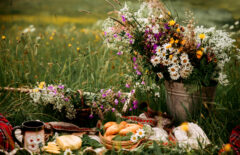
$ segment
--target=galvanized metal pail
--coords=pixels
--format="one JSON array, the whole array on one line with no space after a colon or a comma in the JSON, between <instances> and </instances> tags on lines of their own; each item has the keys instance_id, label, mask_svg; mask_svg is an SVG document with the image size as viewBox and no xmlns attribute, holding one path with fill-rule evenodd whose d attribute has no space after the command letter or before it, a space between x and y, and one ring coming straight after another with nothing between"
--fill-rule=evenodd
<instances>
[{"instance_id":1,"label":"galvanized metal pail","mask_svg":"<svg viewBox=\"0 0 240 155\"><path fill-rule=\"evenodd\" d=\"M168 111L173 118L179 121L184 122L182 121L187 121L188 116L191 115L191 116L195 114L201 106L202 103L207 102L213 102L215 98L216 87L202 87L201 90L198 90L194 92L189 93L183 83L165 81L166 97L166 102Z\"/></svg>"}]
</instances>

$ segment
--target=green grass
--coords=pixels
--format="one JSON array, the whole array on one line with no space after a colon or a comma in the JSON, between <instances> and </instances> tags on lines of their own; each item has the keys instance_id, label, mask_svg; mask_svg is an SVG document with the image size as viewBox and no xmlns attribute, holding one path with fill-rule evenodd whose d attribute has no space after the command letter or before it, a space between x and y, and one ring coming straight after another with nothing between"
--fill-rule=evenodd
<instances>
[{"instance_id":1,"label":"green grass","mask_svg":"<svg viewBox=\"0 0 240 155\"><path fill-rule=\"evenodd\" d=\"M125 79L123 75L132 73L132 66L129 55L118 56L115 52L107 49L102 42L102 32L99 25L90 23L86 24L72 23L55 24L50 21L46 23L39 22L33 23L25 20L19 21L2 21L0 17L0 36L5 35L6 39L0 41L0 87L9 86L14 87L31 86L35 85L37 81L46 81L46 83L56 83L61 82L69 87L73 89L82 89L86 91L98 91L99 89L113 87L127 91L124 87L125 83ZM194 153L201 154L206 154L209 150L213 155L224 143L228 143L231 131L240 121L238 117L240 114L240 99L239 95L240 79L240 71L239 62L233 60L226 68L230 81L230 85L226 87L219 86L217 89L215 103L211 109L202 110L202 117L195 118L191 121L198 123L202 127L213 144L219 146L215 151L212 146L211 148ZM25 17L32 16L53 16L60 17L65 16L70 17L82 17L93 18L94 20L103 19L107 16L107 12L111 10L111 6L107 4L104 0L91 1L87 0L71 0L67 1L61 0L37 0L33 2L29 0L8 1L0 1L0 15L20 15ZM233 23L233 18L239 18L239 2L231 0L233 6L227 1L204 1L177 0L173 1L165 1L174 14L174 10L183 11L187 8L192 8L199 24L213 25L217 24L219 28L226 23ZM28 94L0 91L0 113L2 113L10 120L13 125L18 125L25 120L38 119L45 121L50 121L59 120L54 114L46 112L41 106L31 103ZM21 34L22 30L30 24L34 24L36 28L35 32L25 35ZM164 112L166 108L163 97L162 101L154 107L159 106ZM84 10L91 11L91 14L87 15L78 10ZM51 41L50 38L53 32L57 32ZM164 88L161 93L164 98ZM159 151L155 147L155 154ZM37 41L36 40L40 35L41 39ZM183 13L178 15L183 18ZM71 48L67 45L71 43ZM76 50L80 47L80 51Z\"/></svg>"}]
</instances>

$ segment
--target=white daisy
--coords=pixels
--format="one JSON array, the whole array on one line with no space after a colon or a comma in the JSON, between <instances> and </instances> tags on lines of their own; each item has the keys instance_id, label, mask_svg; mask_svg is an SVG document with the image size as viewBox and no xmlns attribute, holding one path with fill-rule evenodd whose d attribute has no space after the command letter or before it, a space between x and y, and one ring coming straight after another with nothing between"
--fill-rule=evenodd
<instances>
[{"instance_id":1,"label":"white daisy","mask_svg":"<svg viewBox=\"0 0 240 155\"><path fill-rule=\"evenodd\" d=\"M172 44L168 43L167 43L163 45L163 49L166 51L168 51L173 52L174 50L174 48L172 48Z\"/></svg>"},{"instance_id":2,"label":"white daisy","mask_svg":"<svg viewBox=\"0 0 240 155\"><path fill-rule=\"evenodd\" d=\"M130 140L134 143L136 143L138 141L138 137L135 133L134 135L132 135Z\"/></svg>"},{"instance_id":3,"label":"white daisy","mask_svg":"<svg viewBox=\"0 0 240 155\"><path fill-rule=\"evenodd\" d=\"M188 57L180 57L181 59L181 63L182 65L186 65L190 62L189 61Z\"/></svg>"},{"instance_id":4,"label":"white daisy","mask_svg":"<svg viewBox=\"0 0 240 155\"><path fill-rule=\"evenodd\" d=\"M156 54L159 56L161 53L161 47L159 45L156 49Z\"/></svg>"},{"instance_id":5,"label":"white daisy","mask_svg":"<svg viewBox=\"0 0 240 155\"><path fill-rule=\"evenodd\" d=\"M168 59L164 59L166 60L162 60L164 61L162 62L164 66L169 66L170 65L170 61Z\"/></svg>"},{"instance_id":6,"label":"white daisy","mask_svg":"<svg viewBox=\"0 0 240 155\"><path fill-rule=\"evenodd\" d=\"M72 151L70 149L66 149L64 152L64 155L72 155Z\"/></svg>"},{"instance_id":7,"label":"white daisy","mask_svg":"<svg viewBox=\"0 0 240 155\"><path fill-rule=\"evenodd\" d=\"M178 64L179 62L178 58L176 57L178 56L173 56L171 62L173 64Z\"/></svg>"},{"instance_id":8,"label":"white daisy","mask_svg":"<svg viewBox=\"0 0 240 155\"><path fill-rule=\"evenodd\" d=\"M173 73L175 74L170 74L171 79L174 80L178 80L180 76L179 73Z\"/></svg>"},{"instance_id":9,"label":"white daisy","mask_svg":"<svg viewBox=\"0 0 240 155\"><path fill-rule=\"evenodd\" d=\"M180 75L183 79L187 79L190 73L189 70L182 69L181 71L180 69Z\"/></svg>"},{"instance_id":10,"label":"white daisy","mask_svg":"<svg viewBox=\"0 0 240 155\"><path fill-rule=\"evenodd\" d=\"M145 131L142 129L138 129L136 134L137 134L138 137L143 138L145 135Z\"/></svg>"},{"instance_id":11,"label":"white daisy","mask_svg":"<svg viewBox=\"0 0 240 155\"><path fill-rule=\"evenodd\" d=\"M155 57L151 59L151 62L154 67L160 63L160 57L156 56L158 57Z\"/></svg>"},{"instance_id":12,"label":"white daisy","mask_svg":"<svg viewBox=\"0 0 240 155\"><path fill-rule=\"evenodd\" d=\"M182 53L180 57L180 59L188 58L188 54L184 53Z\"/></svg>"},{"instance_id":13,"label":"white daisy","mask_svg":"<svg viewBox=\"0 0 240 155\"><path fill-rule=\"evenodd\" d=\"M158 73L157 74L160 80L161 79L164 77L162 73L160 72Z\"/></svg>"},{"instance_id":14,"label":"white daisy","mask_svg":"<svg viewBox=\"0 0 240 155\"><path fill-rule=\"evenodd\" d=\"M169 73L172 74L178 73L180 67L178 66L180 65L172 65L172 66L168 68Z\"/></svg>"},{"instance_id":15,"label":"white daisy","mask_svg":"<svg viewBox=\"0 0 240 155\"><path fill-rule=\"evenodd\" d=\"M158 55L162 58L166 58L167 53L166 50L162 50L160 54Z\"/></svg>"}]
</instances>

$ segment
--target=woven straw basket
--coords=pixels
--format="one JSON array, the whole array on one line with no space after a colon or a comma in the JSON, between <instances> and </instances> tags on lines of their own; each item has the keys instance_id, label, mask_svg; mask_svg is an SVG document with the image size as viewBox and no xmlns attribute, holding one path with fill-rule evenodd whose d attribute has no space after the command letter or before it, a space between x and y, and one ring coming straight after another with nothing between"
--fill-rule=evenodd
<instances>
[{"instance_id":1,"label":"woven straw basket","mask_svg":"<svg viewBox=\"0 0 240 155\"><path fill-rule=\"evenodd\" d=\"M100 140L103 145L108 149L112 150L112 149L116 150L125 149L131 150L139 146L140 144L143 140L144 139L139 140L138 142L134 143L131 141L119 141L109 140L104 137L104 135L103 137L101 133L99 133Z\"/></svg>"}]
</instances>

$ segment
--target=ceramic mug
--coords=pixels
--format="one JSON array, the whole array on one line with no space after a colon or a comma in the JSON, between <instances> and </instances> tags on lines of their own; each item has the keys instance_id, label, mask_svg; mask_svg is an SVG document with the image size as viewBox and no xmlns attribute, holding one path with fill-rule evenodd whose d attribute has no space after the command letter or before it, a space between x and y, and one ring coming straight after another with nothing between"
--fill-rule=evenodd
<instances>
[{"instance_id":1,"label":"ceramic mug","mask_svg":"<svg viewBox=\"0 0 240 155\"><path fill-rule=\"evenodd\" d=\"M40 151L39 147L42 146L44 146L45 142L44 129L44 123L40 121L27 121L23 123L22 124L21 126L17 126L13 128L12 133L14 141L16 141L20 147L23 147L33 152L38 152ZM19 141L16 137L15 132L18 129L22 130L21 131L22 136L23 134L22 142Z\"/></svg>"}]
</instances>

